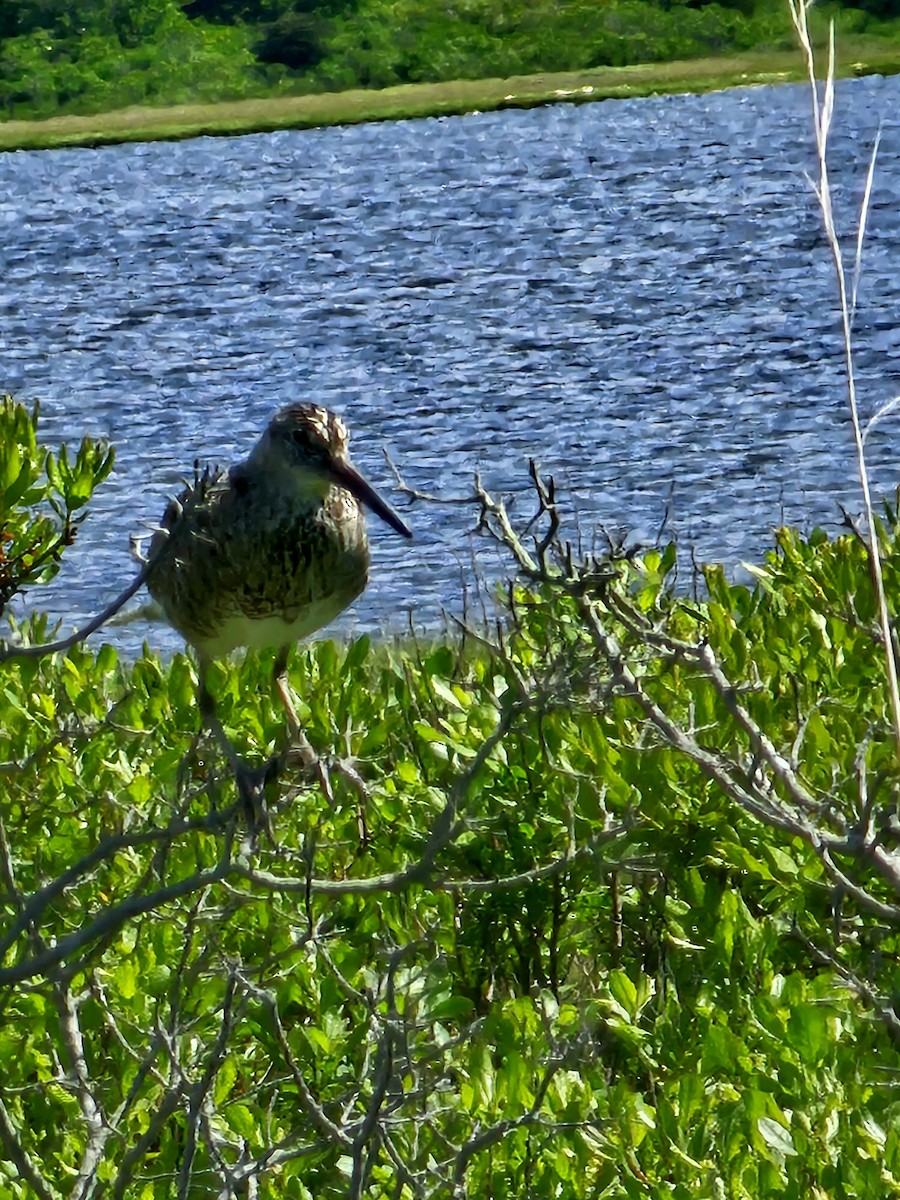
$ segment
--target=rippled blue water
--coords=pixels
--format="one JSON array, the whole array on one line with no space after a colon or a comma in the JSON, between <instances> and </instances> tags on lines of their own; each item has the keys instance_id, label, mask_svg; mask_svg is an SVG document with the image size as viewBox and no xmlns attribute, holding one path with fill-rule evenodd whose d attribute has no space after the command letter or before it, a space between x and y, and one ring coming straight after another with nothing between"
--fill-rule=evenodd
<instances>
[{"instance_id":1,"label":"rippled blue water","mask_svg":"<svg viewBox=\"0 0 900 1200\"><path fill-rule=\"evenodd\" d=\"M103 488L59 580L30 599L70 623L96 611L132 574L127 535L152 520L197 456L226 461L245 452L277 405L308 398L343 411L353 429L356 462L390 495L382 448L387 446L412 485L429 491L464 493L477 465L500 492L526 492L529 455L559 475L586 534L598 524L652 538L666 514L683 547L734 566L765 551L775 524L835 522L838 502L858 507L840 360L834 275L805 173L814 171L807 91L786 86L223 139L0 155L2 388L43 402L48 441L102 434L119 448L115 477ZM880 123L883 134L857 322L861 402L868 413L900 392L900 80L874 77L839 85L831 162L840 226L851 243L871 141ZM466 510L399 503L417 533L412 548L375 522L373 582L344 627L404 627L409 611L426 623L444 606L457 610L473 572ZM896 426L886 421L871 442L878 486L887 492L899 478L892 454ZM115 635L125 644L177 645L169 631L139 624Z\"/></svg>"}]
</instances>

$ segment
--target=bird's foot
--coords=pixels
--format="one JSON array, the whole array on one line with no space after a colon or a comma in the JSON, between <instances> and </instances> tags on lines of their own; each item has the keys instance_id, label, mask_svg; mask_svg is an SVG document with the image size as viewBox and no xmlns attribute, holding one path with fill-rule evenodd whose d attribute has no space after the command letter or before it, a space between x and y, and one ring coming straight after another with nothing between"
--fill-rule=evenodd
<instances>
[{"instance_id":1,"label":"bird's foot","mask_svg":"<svg viewBox=\"0 0 900 1200\"><path fill-rule=\"evenodd\" d=\"M285 759L288 765L301 768L303 772L315 777L330 807L335 807L335 799L330 776L329 764L317 754L300 730L294 732L294 743L286 750Z\"/></svg>"},{"instance_id":2,"label":"bird's foot","mask_svg":"<svg viewBox=\"0 0 900 1200\"><path fill-rule=\"evenodd\" d=\"M203 685L201 689L201 708L206 726L212 733L228 763L235 781L239 801L243 810L249 833L249 850L255 850L260 831L265 833L274 849L276 844L265 796L265 789L280 773L284 765L283 756L273 756L261 766L252 766L239 756L216 713L214 703Z\"/></svg>"},{"instance_id":3,"label":"bird's foot","mask_svg":"<svg viewBox=\"0 0 900 1200\"><path fill-rule=\"evenodd\" d=\"M202 732L193 735L189 748L182 758L179 764L176 779L177 796L184 796L192 783L197 761L197 750L201 740Z\"/></svg>"},{"instance_id":4,"label":"bird's foot","mask_svg":"<svg viewBox=\"0 0 900 1200\"><path fill-rule=\"evenodd\" d=\"M285 760L289 766L298 767L316 779L330 807L335 810L336 806L332 776L341 777L357 795L357 820L361 842L368 844L368 833L365 814L365 808L369 798L368 788L352 761L331 756L325 757L318 755L301 732L300 737L286 753Z\"/></svg>"},{"instance_id":5,"label":"bird's foot","mask_svg":"<svg viewBox=\"0 0 900 1200\"><path fill-rule=\"evenodd\" d=\"M325 759L319 756L306 737L292 699L286 671L287 648L283 648L276 659L274 679L288 718L289 741L286 756L288 762L315 776L330 807L335 808L335 799L331 779L332 768L349 780L357 790L361 787L365 790L363 782L354 769L335 759Z\"/></svg>"},{"instance_id":6,"label":"bird's foot","mask_svg":"<svg viewBox=\"0 0 900 1200\"><path fill-rule=\"evenodd\" d=\"M259 834L264 832L273 848L277 847L265 796L265 788L280 772L283 766L281 756L274 756L261 766L252 766L238 758L234 764L234 776L239 798L242 805L250 836L250 848L255 849Z\"/></svg>"}]
</instances>

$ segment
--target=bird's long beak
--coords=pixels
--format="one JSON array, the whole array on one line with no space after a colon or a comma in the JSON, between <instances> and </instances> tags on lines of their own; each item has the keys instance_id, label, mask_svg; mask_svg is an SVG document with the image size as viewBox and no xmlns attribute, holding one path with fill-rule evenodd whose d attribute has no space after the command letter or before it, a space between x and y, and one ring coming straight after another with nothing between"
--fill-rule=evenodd
<instances>
[{"instance_id":1,"label":"bird's long beak","mask_svg":"<svg viewBox=\"0 0 900 1200\"><path fill-rule=\"evenodd\" d=\"M336 461L331 464L330 472L336 483L350 492L398 533L407 538L412 538L412 532L398 515L352 465L345 461Z\"/></svg>"}]
</instances>

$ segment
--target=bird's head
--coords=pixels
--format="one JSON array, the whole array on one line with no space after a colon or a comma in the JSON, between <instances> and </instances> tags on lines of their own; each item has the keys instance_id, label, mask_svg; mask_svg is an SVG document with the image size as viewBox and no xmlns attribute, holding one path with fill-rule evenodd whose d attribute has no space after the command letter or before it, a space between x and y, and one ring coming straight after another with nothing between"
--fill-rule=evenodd
<instances>
[{"instance_id":1,"label":"bird's head","mask_svg":"<svg viewBox=\"0 0 900 1200\"><path fill-rule=\"evenodd\" d=\"M335 485L345 489L404 537L411 538L412 533L396 512L387 504L351 463L348 451L349 433L341 417L314 404L298 403L283 408L273 417L252 457L263 458L269 464L278 463L289 469L295 478L300 477L310 489L320 489L323 495L329 486Z\"/></svg>"}]
</instances>

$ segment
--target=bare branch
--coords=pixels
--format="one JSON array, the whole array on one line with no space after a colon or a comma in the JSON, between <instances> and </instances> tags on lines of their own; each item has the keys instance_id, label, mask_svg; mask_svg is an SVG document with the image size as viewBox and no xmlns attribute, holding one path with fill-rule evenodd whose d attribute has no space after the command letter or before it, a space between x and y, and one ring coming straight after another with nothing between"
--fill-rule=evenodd
<instances>
[{"instance_id":1,"label":"bare branch","mask_svg":"<svg viewBox=\"0 0 900 1200\"><path fill-rule=\"evenodd\" d=\"M385 460L393 475L397 490L413 499L436 504L460 506L470 506L475 498L472 494L457 496L442 496L421 491L408 484L386 448L384 448L383 453Z\"/></svg>"},{"instance_id":2,"label":"bare branch","mask_svg":"<svg viewBox=\"0 0 900 1200\"><path fill-rule=\"evenodd\" d=\"M60 1194L49 1187L33 1160L23 1146L4 1102L0 1097L0 1143L7 1158L14 1164L22 1178L32 1189L36 1200L60 1200Z\"/></svg>"},{"instance_id":3,"label":"bare branch","mask_svg":"<svg viewBox=\"0 0 900 1200\"><path fill-rule=\"evenodd\" d=\"M239 977L238 969L234 966L229 975L223 1002L219 1031L215 1042L208 1055L202 1074L190 1088L188 1094L188 1109L186 1115L186 1138L182 1153L182 1164L179 1174L177 1197L182 1200L187 1197L191 1190L192 1173L204 1103L227 1053L228 1044L235 1018L234 1009L237 982Z\"/></svg>"},{"instance_id":4,"label":"bare branch","mask_svg":"<svg viewBox=\"0 0 900 1200\"><path fill-rule=\"evenodd\" d=\"M792 930L792 936L801 942L813 960L833 971L856 997L875 1012L887 1027L895 1043L900 1043L900 1019L892 1002L879 995L873 988L852 971L834 955L829 953L813 942L796 927Z\"/></svg>"},{"instance_id":5,"label":"bare branch","mask_svg":"<svg viewBox=\"0 0 900 1200\"><path fill-rule=\"evenodd\" d=\"M186 833L201 831L215 832L232 824L237 806L224 810L213 810L206 817L174 820L163 827L152 827L125 834L112 835L102 840L84 856L42 888L32 893L21 905L20 917L10 928L0 943L0 958L4 957L29 925L37 923L45 910L70 888L93 872L100 863L114 860L122 851L160 843L167 843Z\"/></svg>"},{"instance_id":6,"label":"bare branch","mask_svg":"<svg viewBox=\"0 0 900 1200\"><path fill-rule=\"evenodd\" d=\"M29 646L0 644L0 663L14 658L23 659L44 657L54 653L66 651L85 639L104 625L136 594L145 583L149 573L155 563L148 562L140 571L130 585L121 593L99 614L84 626L70 635L54 642Z\"/></svg>"},{"instance_id":7,"label":"bare branch","mask_svg":"<svg viewBox=\"0 0 900 1200\"><path fill-rule=\"evenodd\" d=\"M112 1131L91 1085L91 1074L86 1060L84 1042L78 1015L78 1004L69 984L55 983L54 996L60 1027L61 1039L69 1060L67 1073L76 1094L88 1135L79 1170L72 1188L72 1200L85 1200L93 1194L98 1170L108 1137Z\"/></svg>"},{"instance_id":8,"label":"bare branch","mask_svg":"<svg viewBox=\"0 0 900 1200\"><path fill-rule=\"evenodd\" d=\"M123 1157L113 1184L113 1200L125 1200L136 1171L144 1161L153 1146L158 1144L161 1134L172 1116L178 1111L181 1103L181 1093L179 1087L171 1087L166 1091L150 1117L145 1132L129 1148Z\"/></svg>"},{"instance_id":9,"label":"bare branch","mask_svg":"<svg viewBox=\"0 0 900 1200\"><path fill-rule=\"evenodd\" d=\"M116 932L133 919L223 880L236 871L234 865L226 860L208 870L202 871L149 893L131 896L120 903L100 912L90 923L64 937L31 958L0 970L0 987L45 974L65 962L71 971L71 960L91 943Z\"/></svg>"},{"instance_id":10,"label":"bare branch","mask_svg":"<svg viewBox=\"0 0 900 1200\"><path fill-rule=\"evenodd\" d=\"M852 335L852 314L860 270L861 252L875 166L875 154L871 157L859 226L853 298L850 298L840 242L834 219L827 161L827 142L834 105L834 23L830 25L828 66L823 101L819 105L814 56L807 23L807 0L789 0L792 17L799 40L806 56L811 89L819 175L816 191L820 206L826 238L832 255L839 300L847 397L854 437L856 465L866 517L866 542L884 649L884 659L896 753L900 762L900 682L892 645L891 620L886 597L882 564L865 450L865 437L858 406Z\"/></svg>"},{"instance_id":11,"label":"bare branch","mask_svg":"<svg viewBox=\"0 0 900 1200\"><path fill-rule=\"evenodd\" d=\"M276 1000L270 992L254 984L241 974L241 981L247 992L259 1000L269 1011L275 1030L278 1043L285 1063L289 1071L304 1109L316 1127L329 1143L339 1146L347 1153L351 1153L353 1148L353 1138L330 1119L313 1095L294 1057L282 1024Z\"/></svg>"},{"instance_id":12,"label":"bare branch","mask_svg":"<svg viewBox=\"0 0 900 1200\"><path fill-rule=\"evenodd\" d=\"M518 1117L499 1121L471 1137L458 1151L454 1168L454 1186L459 1187L462 1183L471 1158L502 1140L511 1132L518 1128L539 1122L541 1118L541 1111L546 1093L554 1076L567 1062L566 1055L549 1060L546 1066L531 1107Z\"/></svg>"}]
</instances>

